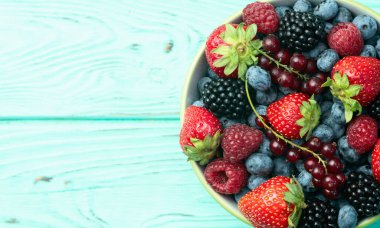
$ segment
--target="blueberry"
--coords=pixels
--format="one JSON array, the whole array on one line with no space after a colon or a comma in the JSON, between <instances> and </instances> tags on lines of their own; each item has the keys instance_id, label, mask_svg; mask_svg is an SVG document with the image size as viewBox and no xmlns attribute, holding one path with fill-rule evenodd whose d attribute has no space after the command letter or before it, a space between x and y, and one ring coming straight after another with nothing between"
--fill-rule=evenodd
<instances>
[{"instance_id":1,"label":"blueberry","mask_svg":"<svg viewBox=\"0 0 380 228\"><path fill-rule=\"evenodd\" d=\"M334 102L331 109L331 117L333 121L337 124L344 124L346 123L345 114L345 110L344 106L342 102L338 101L339 102Z\"/></svg>"},{"instance_id":2,"label":"blueberry","mask_svg":"<svg viewBox=\"0 0 380 228\"><path fill-rule=\"evenodd\" d=\"M277 96L277 91L276 87L273 87L273 85L270 89L264 92L262 91L256 91L256 95L255 99L258 104L264 105L268 105L272 103L276 100Z\"/></svg>"},{"instance_id":3,"label":"blueberry","mask_svg":"<svg viewBox=\"0 0 380 228\"><path fill-rule=\"evenodd\" d=\"M257 127L256 123L255 121L256 117L255 113L251 113L248 117L248 124L252 127ZM261 116L266 115L267 106L261 105L259 105L255 107L257 112L261 115Z\"/></svg>"},{"instance_id":4,"label":"blueberry","mask_svg":"<svg viewBox=\"0 0 380 228\"><path fill-rule=\"evenodd\" d=\"M338 5L335 0L326 0L317 5L316 8L314 10L314 14L321 17L322 18L326 21L331 19L335 17L337 15L338 11Z\"/></svg>"},{"instance_id":5,"label":"blueberry","mask_svg":"<svg viewBox=\"0 0 380 228\"><path fill-rule=\"evenodd\" d=\"M321 141L326 142L330 142L332 141L334 137L334 133L332 128L324 124L321 124L315 128L312 135L316 137L320 138Z\"/></svg>"},{"instance_id":6,"label":"blueberry","mask_svg":"<svg viewBox=\"0 0 380 228\"><path fill-rule=\"evenodd\" d=\"M207 76L214 80L218 79L219 77L210 67L208 70L208 75Z\"/></svg>"},{"instance_id":7,"label":"blueberry","mask_svg":"<svg viewBox=\"0 0 380 228\"><path fill-rule=\"evenodd\" d=\"M326 90L322 95L324 100L332 101L333 99L333 95L332 95L330 90Z\"/></svg>"},{"instance_id":8,"label":"blueberry","mask_svg":"<svg viewBox=\"0 0 380 228\"><path fill-rule=\"evenodd\" d=\"M300 0L296 1L296 2L293 7L293 10L297 12L308 12L312 11L313 6L312 5L308 0Z\"/></svg>"},{"instance_id":9,"label":"blueberry","mask_svg":"<svg viewBox=\"0 0 380 228\"><path fill-rule=\"evenodd\" d=\"M305 167L304 166L304 162L302 160L298 160L295 164L295 166L297 170L297 171L301 173L301 172L306 171Z\"/></svg>"},{"instance_id":10,"label":"blueberry","mask_svg":"<svg viewBox=\"0 0 380 228\"><path fill-rule=\"evenodd\" d=\"M204 103L203 100L198 100L196 101L191 105L199 107L204 107Z\"/></svg>"},{"instance_id":11,"label":"blueberry","mask_svg":"<svg viewBox=\"0 0 380 228\"><path fill-rule=\"evenodd\" d=\"M315 48L309 51L304 53L305 56L309 58L316 59L317 59L320 54L325 50L328 48L326 44L322 42L319 42Z\"/></svg>"},{"instance_id":12,"label":"blueberry","mask_svg":"<svg viewBox=\"0 0 380 228\"><path fill-rule=\"evenodd\" d=\"M280 91L279 90L277 96L276 100L278 100L284 97L286 95Z\"/></svg>"},{"instance_id":13,"label":"blueberry","mask_svg":"<svg viewBox=\"0 0 380 228\"><path fill-rule=\"evenodd\" d=\"M312 183L312 180L313 178L311 174L305 170L301 171L297 177L297 180L302 187L304 191L309 192L314 192L316 190Z\"/></svg>"},{"instance_id":14,"label":"blueberry","mask_svg":"<svg viewBox=\"0 0 380 228\"><path fill-rule=\"evenodd\" d=\"M227 117L221 117L219 120L222 125L223 129L225 129L234 124L239 123L240 123L240 121L226 118Z\"/></svg>"},{"instance_id":15,"label":"blueberry","mask_svg":"<svg viewBox=\"0 0 380 228\"><path fill-rule=\"evenodd\" d=\"M328 34L334 26L333 24L326 22L325 25L325 30L326 34Z\"/></svg>"},{"instance_id":16,"label":"blueberry","mask_svg":"<svg viewBox=\"0 0 380 228\"><path fill-rule=\"evenodd\" d=\"M349 205L349 202L347 200L343 199L338 199L340 200L336 200L337 207L340 208L345 207L343 206Z\"/></svg>"},{"instance_id":17,"label":"blueberry","mask_svg":"<svg viewBox=\"0 0 380 228\"><path fill-rule=\"evenodd\" d=\"M280 19L288 12L292 11L291 8L290 8L286 6L278 6L280 7L276 7L275 10L277 14Z\"/></svg>"},{"instance_id":18,"label":"blueberry","mask_svg":"<svg viewBox=\"0 0 380 228\"><path fill-rule=\"evenodd\" d=\"M376 51L378 56L380 57L380 38L377 42L376 47L375 45Z\"/></svg>"},{"instance_id":19,"label":"blueberry","mask_svg":"<svg viewBox=\"0 0 380 228\"><path fill-rule=\"evenodd\" d=\"M338 141L338 149L340 157L346 161L352 163L354 163L358 161L360 157L359 156L355 151L355 150L349 147L347 140L347 136L342 136Z\"/></svg>"},{"instance_id":20,"label":"blueberry","mask_svg":"<svg viewBox=\"0 0 380 228\"><path fill-rule=\"evenodd\" d=\"M294 93L294 91L289 88L284 87L280 86L278 88L280 92L284 94L285 95L287 95L291 93Z\"/></svg>"},{"instance_id":21,"label":"blueberry","mask_svg":"<svg viewBox=\"0 0 380 228\"><path fill-rule=\"evenodd\" d=\"M345 133L346 131L346 127L347 126L343 125L336 124L330 127L333 129L334 133L334 139L338 139L342 137Z\"/></svg>"},{"instance_id":22,"label":"blueberry","mask_svg":"<svg viewBox=\"0 0 380 228\"><path fill-rule=\"evenodd\" d=\"M292 140L292 142L298 145L302 145L305 141L302 139L294 139L296 140Z\"/></svg>"},{"instance_id":23,"label":"blueberry","mask_svg":"<svg viewBox=\"0 0 380 228\"><path fill-rule=\"evenodd\" d=\"M330 114L333 103L334 102L329 101L326 101L322 102L320 106L321 108L322 118L329 116Z\"/></svg>"},{"instance_id":24,"label":"blueberry","mask_svg":"<svg viewBox=\"0 0 380 228\"><path fill-rule=\"evenodd\" d=\"M339 7L339 10L337 15L334 19L333 22L335 24L343 22L351 22L353 18L352 15L352 14L347 8L343 7Z\"/></svg>"},{"instance_id":25,"label":"blueberry","mask_svg":"<svg viewBox=\"0 0 380 228\"><path fill-rule=\"evenodd\" d=\"M364 166L360 166L357 170L357 172L359 172L363 173L367 175L373 176L373 172L370 165L362 165Z\"/></svg>"},{"instance_id":26,"label":"blueberry","mask_svg":"<svg viewBox=\"0 0 380 228\"><path fill-rule=\"evenodd\" d=\"M249 191L250 193L250 189L246 187L244 187L240 192L234 195L234 198L237 203L244 195L246 195Z\"/></svg>"},{"instance_id":27,"label":"blueberry","mask_svg":"<svg viewBox=\"0 0 380 228\"><path fill-rule=\"evenodd\" d=\"M290 177L293 173L293 167L291 163L287 162L288 161L284 158L286 157L278 157L273 160L274 165L274 169L273 174L275 176L286 176Z\"/></svg>"},{"instance_id":28,"label":"blueberry","mask_svg":"<svg viewBox=\"0 0 380 228\"><path fill-rule=\"evenodd\" d=\"M274 165L272 160L268 155L260 153L254 153L246 160L245 164L247 169L249 173L254 174L261 176L266 176L270 174L273 169Z\"/></svg>"},{"instance_id":29,"label":"blueberry","mask_svg":"<svg viewBox=\"0 0 380 228\"><path fill-rule=\"evenodd\" d=\"M358 215L354 207L353 207L349 205L345 205L347 206L343 206L339 211L338 218L338 224L339 228L354 228L356 225L358 221Z\"/></svg>"},{"instance_id":30,"label":"blueberry","mask_svg":"<svg viewBox=\"0 0 380 228\"><path fill-rule=\"evenodd\" d=\"M377 42L380 38L380 34L378 33L376 33L373 37L365 41L365 44L369 45L376 46Z\"/></svg>"},{"instance_id":31,"label":"blueberry","mask_svg":"<svg viewBox=\"0 0 380 228\"><path fill-rule=\"evenodd\" d=\"M376 34L377 30L377 23L375 19L367 15L359 15L361 16L356 16L353 21L353 23L360 31L364 40L370 39L371 38Z\"/></svg>"},{"instance_id":32,"label":"blueberry","mask_svg":"<svg viewBox=\"0 0 380 228\"><path fill-rule=\"evenodd\" d=\"M327 201L327 199L324 195L320 194L319 194L315 196L315 198L325 202Z\"/></svg>"},{"instance_id":33,"label":"blueberry","mask_svg":"<svg viewBox=\"0 0 380 228\"><path fill-rule=\"evenodd\" d=\"M264 135L263 140L263 141L260 146L258 150L257 149L257 153L260 153L265 154L269 156L273 156L273 155L271 151L269 145L270 147L270 142Z\"/></svg>"},{"instance_id":34,"label":"blueberry","mask_svg":"<svg viewBox=\"0 0 380 228\"><path fill-rule=\"evenodd\" d=\"M320 71L326 72L330 72L335 64L339 61L339 56L337 52L335 50L331 49L326 49L328 50L324 50L318 57L317 62L317 66Z\"/></svg>"},{"instance_id":35,"label":"blueberry","mask_svg":"<svg viewBox=\"0 0 380 228\"><path fill-rule=\"evenodd\" d=\"M371 57L376 58L377 56L377 52L374 46L370 45L364 45L363 49L360 55L363 56L367 57Z\"/></svg>"},{"instance_id":36,"label":"blueberry","mask_svg":"<svg viewBox=\"0 0 380 228\"><path fill-rule=\"evenodd\" d=\"M248 82L249 85L256 90L263 91L264 91L268 90L271 86L271 77L267 71L258 66L251 66L247 71L246 75Z\"/></svg>"},{"instance_id":37,"label":"blueberry","mask_svg":"<svg viewBox=\"0 0 380 228\"><path fill-rule=\"evenodd\" d=\"M251 175L248 180L248 184L247 185L249 189L253 190L259 186L267 180L268 180L268 178L264 178L260 176L255 175Z\"/></svg>"},{"instance_id":38,"label":"blueberry","mask_svg":"<svg viewBox=\"0 0 380 228\"><path fill-rule=\"evenodd\" d=\"M206 87L207 84L212 81L212 79L208 77L203 77L198 81L197 85L199 93L202 94L202 93Z\"/></svg>"}]
</instances>

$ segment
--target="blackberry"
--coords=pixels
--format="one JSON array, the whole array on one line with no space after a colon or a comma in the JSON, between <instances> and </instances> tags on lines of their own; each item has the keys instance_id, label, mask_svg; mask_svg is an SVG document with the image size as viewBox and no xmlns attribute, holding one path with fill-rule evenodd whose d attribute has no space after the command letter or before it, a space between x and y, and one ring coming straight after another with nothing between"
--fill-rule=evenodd
<instances>
[{"instance_id":1,"label":"blackberry","mask_svg":"<svg viewBox=\"0 0 380 228\"><path fill-rule=\"evenodd\" d=\"M380 120L380 95L372 104L368 106L368 114L377 120Z\"/></svg>"},{"instance_id":2,"label":"blackberry","mask_svg":"<svg viewBox=\"0 0 380 228\"><path fill-rule=\"evenodd\" d=\"M290 11L281 19L279 27L279 35L281 42L282 46L286 47L290 49L295 52L299 52L308 51L316 47L319 41L323 39L325 35L325 23L321 17L316 16L312 13L306 12L300 12Z\"/></svg>"},{"instance_id":3,"label":"blackberry","mask_svg":"<svg viewBox=\"0 0 380 228\"><path fill-rule=\"evenodd\" d=\"M361 219L379 214L380 208L380 185L375 182L374 178L370 175L365 174L356 172L353 172L348 175L347 182L345 190L345 195L350 204L355 208L358 214L360 219Z\"/></svg>"},{"instance_id":4,"label":"blackberry","mask_svg":"<svg viewBox=\"0 0 380 228\"><path fill-rule=\"evenodd\" d=\"M306 199L307 208L303 209L302 214L299 225L300 228L333 228L338 227L337 223L338 215L338 209L334 207L329 204L318 199L314 198L314 199Z\"/></svg>"},{"instance_id":5,"label":"blackberry","mask_svg":"<svg viewBox=\"0 0 380 228\"><path fill-rule=\"evenodd\" d=\"M209 109L212 113L219 117L223 116L232 119L240 119L248 113L250 109L246 95L245 90L245 86L243 81L236 79L230 79L220 78L206 84L204 90L202 94L202 99L205 105L205 108Z\"/></svg>"}]
</instances>

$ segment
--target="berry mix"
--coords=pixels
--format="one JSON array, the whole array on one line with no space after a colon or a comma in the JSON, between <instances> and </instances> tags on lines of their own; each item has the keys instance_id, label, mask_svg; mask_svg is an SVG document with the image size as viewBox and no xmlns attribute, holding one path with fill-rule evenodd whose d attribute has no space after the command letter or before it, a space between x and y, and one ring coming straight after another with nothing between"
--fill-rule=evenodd
<instances>
[{"instance_id":1,"label":"berry mix","mask_svg":"<svg viewBox=\"0 0 380 228\"><path fill-rule=\"evenodd\" d=\"M355 227L361 220L380 214L380 140L378 135L380 123L380 48L380 36L375 19L367 15L356 15L333 0L326 0L315 6L307 0L299 0L291 7L283 6L275 7L269 3L257 2L247 5L242 14L242 24L226 24L216 28L206 41L206 58L210 68L207 76L201 78L197 83L201 98L186 109L180 136L180 144L186 156L204 167L204 176L209 185L219 194L233 195L241 212L255 227L338 227L342 228Z\"/></svg>"}]
</instances>

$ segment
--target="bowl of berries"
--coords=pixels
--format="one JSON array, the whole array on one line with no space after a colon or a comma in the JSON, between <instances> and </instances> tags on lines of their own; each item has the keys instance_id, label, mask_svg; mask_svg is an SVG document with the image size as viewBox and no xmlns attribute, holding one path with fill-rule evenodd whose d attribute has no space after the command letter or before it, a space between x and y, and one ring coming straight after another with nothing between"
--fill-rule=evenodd
<instances>
[{"instance_id":1,"label":"bowl of berries","mask_svg":"<svg viewBox=\"0 0 380 228\"><path fill-rule=\"evenodd\" d=\"M199 179L213 198L224 208L239 219L256 227L345 227L366 226L380 219L380 141L379 137L380 113L380 14L351 0L270 0L263 2L252 2L212 32L195 58L185 82L181 102L181 120L180 145Z\"/></svg>"}]
</instances>

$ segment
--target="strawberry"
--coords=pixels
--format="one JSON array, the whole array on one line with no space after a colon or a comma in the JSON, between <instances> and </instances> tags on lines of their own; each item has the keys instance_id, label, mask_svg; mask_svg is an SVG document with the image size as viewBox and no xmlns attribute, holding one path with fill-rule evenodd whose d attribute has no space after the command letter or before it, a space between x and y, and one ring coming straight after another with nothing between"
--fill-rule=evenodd
<instances>
[{"instance_id":1,"label":"strawberry","mask_svg":"<svg viewBox=\"0 0 380 228\"><path fill-rule=\"evenodd\" d=\"M373 174L376 180L380 183L380 139L378 139L372 154L372 168Z\"/></svg>"},{"instance_id":2,"label":"strawberry","mask_svg":"<svg viewBox=\"0 0 380 228\"><path fill-rule=\"evenodd\" d=\"M265 228L269 227L274 228L278 228L297 227L301 215L302 209L307 207L304 201L304 195L301 187L295 179L291 179L283 176L278 176L270 179L242 197L238 203L238 207L244 216L253 224L255 228Z\"/></svg>"},{"instance_id":3,"label":"strawberry","mask_svg":"<svg viewBox=\"0 0 380 228\"><path fill-rule=\"evenodd\" d=\"M355 150L358 154L362 154L372 149L376 142L378 137L378 132L377 121L371 117L365 115L361 115L353 120L348 126L347 131L347 135L348 145Z\"/></svg>"},{"instance_id":4,"label":"strawberry","mask_svg":"<svg viewBox=\"0 0 380 228\"><path fill-rule=\"evenodd\" d=\"M186 109L185 113L184 122L180 134L180 144L184 152L188 157L189 160L199 161L201 165L208 164L209 160L215 157L217 150L220 144L220 140L222 131L222 126L217 117L210 112L206 109L202 107L191 106Z\"/></svg>"},{"instance_id":5,"label":"strawberry","mask_svg":"<svg viewBox=\"0 0 380 228\"><path fill-rule=\"evenodd\" d=\"M292 139L298 139L304 137L307 133L307 138L310 138L312 132L314 128L318 125L320 116L321 114L321 110L314 98L302 93L292 93L278 100L270 105L267 110L267 116L270 123L276 131L280 133L287 138Z\"/></svg>"},{"instance_id":6,"label":"strawberry","mask_svg":"<svg viewBox=\"0 0 380 228\"><path fill-rule=\"evenodd\" d=\"M219 27L211 33L206 42L206 58L211 69L218 75L223 78L239 78L243 79L248 68L248 66L258 64L258 53L257 49L261 49L262 43L260 40L252 40L255 38L257 31L257 25L254 24L247 26L243 24L227 24Z\"/></svg>"},{"instance_id":7,"label":"strawberry","mask_svg":"<svg viewBox=\"0 0 380 228\"><path fill-rule=\"evenodd\" d=\"M329 86L333 95L341 100L344 105L346 122L349 122L353 116L353 112L359 111L359 115L362 110L362 106L366 106L373 102L380 93L380 61L375 58L358 56L350 56L342 59L335 65L331 73L331 77L323 85L324 87Z\"/></svg>"}]
</instances>

